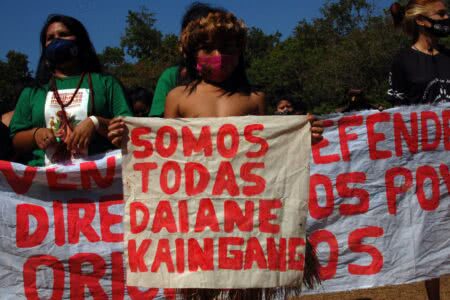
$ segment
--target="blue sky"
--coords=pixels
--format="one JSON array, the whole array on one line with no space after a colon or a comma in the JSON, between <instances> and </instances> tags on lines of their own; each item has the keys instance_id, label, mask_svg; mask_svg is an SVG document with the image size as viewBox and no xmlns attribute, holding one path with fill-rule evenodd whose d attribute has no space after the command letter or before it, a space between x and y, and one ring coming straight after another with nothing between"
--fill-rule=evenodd
<instances>
[{"instance_id":1,"label":"blue sky","mask_svg":"<svg viewBox=\"0 0 450 300\"><path fill-rule=\"evenodd\" d=\"M22 0L0 0L0 7L0 59L4 61L6 53L10 50L15 50L27 54L29 58L31 70L35 70L40 51L39 46L39 32L48 14L59 13L70 15L80 20L87 28L97 52L101 52L106 46L118 46L120 42L120 37L124 32L126 17L128 10L138 11L140 7L145 6L156 14L157 22L156 27L164 33L174 33L178 34L180 21L185 9L192 1L186 0L128 0L124 1L112 0L40 0L36 1ZM248 26L255 26L261 28L267 33L272 33L279 30L286 38L292 31L300 19L311 19L320 15L320 8L326 0L229 0L214 0L206 2L220 6L230 10L245 21ZM388 7L392 1L382 0L373 0L379 9Z\"/></svg>"}]
</instances>

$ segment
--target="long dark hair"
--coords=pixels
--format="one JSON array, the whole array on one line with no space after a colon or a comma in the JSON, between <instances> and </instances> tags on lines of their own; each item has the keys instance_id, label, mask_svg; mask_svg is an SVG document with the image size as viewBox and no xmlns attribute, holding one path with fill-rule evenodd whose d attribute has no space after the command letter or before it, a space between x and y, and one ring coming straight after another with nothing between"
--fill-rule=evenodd
<instances>
[{"instance_id":1,"label":"long dark hair","mask_svg":"<svg viewBox=\"0 0 450 300\"><path fill-rule=\"evenodd\" d=\"M51 24L58 22L64 24L67 28L76 38L76 42L79 48L79 61L81 72L101 72L101 65L93 45L90 39L87 31L80 21L72 17L58 14L49 15L41 31L40 36L41 55L40 57L36 74L36 83L40 86L45 85L50 79L54 70L48 64L44 55L44 51L46 46L46 36L48 28Z\"/></svg>"}]
</instances>

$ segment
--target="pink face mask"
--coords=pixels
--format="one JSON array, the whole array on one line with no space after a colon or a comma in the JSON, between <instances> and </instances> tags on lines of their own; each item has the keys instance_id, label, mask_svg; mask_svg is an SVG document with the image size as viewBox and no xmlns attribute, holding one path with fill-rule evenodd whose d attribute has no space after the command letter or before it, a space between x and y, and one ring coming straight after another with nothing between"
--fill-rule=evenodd
<instances>
[{"instance_id":1,"label":"pink face mask","mask_svg":"<svg viewBox=\"0 0 450 300\"><path fill-rule=\"evenodd\" d=\"M206 56L199 56L197 59L197 64L196 68L200 75L206 79L215 82L221 82L227 79L236 66L237 65L238 57L234 55L228 55L220 54L222 55Z\"/></svg>"}]
</instances>

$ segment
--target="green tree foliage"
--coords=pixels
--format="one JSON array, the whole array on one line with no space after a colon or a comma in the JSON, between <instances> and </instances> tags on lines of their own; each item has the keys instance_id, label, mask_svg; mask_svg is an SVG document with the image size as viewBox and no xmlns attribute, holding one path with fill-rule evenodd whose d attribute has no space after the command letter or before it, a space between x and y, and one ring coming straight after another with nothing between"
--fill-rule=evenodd
<instances>
[{"instance_id":1,"label":"green tree foliage","mask_svg":"<svg viewBox=\"0 0 450 300\"><path fill-rule=\"evenodd\" d=\"M248 65L248 74L251 82L265 91L269 99L276 100L282 95L290 94L307 105L314 113L324 113L333 111L347 101L347 92L349 88L363 89L370 102L383 104L387 88L387 79L393 56L400 47L404 47L411 42L401 31L394 29L387 7L383 13L375 9L374 1L366 0L328 0L322 8L320 16L312 20L300 20L291 34L283 39L279 32L268 34L256 27L249 28L245 54ZM177 35L171 34L164 34L155 27L156 21L155 14L143 7L138 11L128 11L126 26L120 41L120 47L107 47L99 55L106 71L118 77L126 87L141 86L153 90L160 75L167 67L177 64L180 58ZM7 61L0 61L0 100L9 101L16 98L17 90L11 87L23 82L30 76L25 55L12 51L7 56ZM450 45L449 40L442 40L446 45Z\"/></svg>"},{"instance_id":2,"label":"green tree foliage","mask_svg":"<svg viewBox=\"0 0 450 300\"><path fill-rule=\"evenodd\" d=\"M13 109L20 93L24 86L29 85L32 79L28 67L28 59L27 55L14 51L9 51L6 56L6 61L0 61L0 113L3 113Z\"/></svg>"},{"instance_id":3,"label":"green tree foliage","mask_svg":"<svg viewBox=\"0 0 450 300\"><path fill-rule=\"evenodd\" d=\"M408 44L408 38L393 28L391 18L385 14L381 15L374 15L374 6L365 0L342 0L326 3L322 9L320 17L309 22L303 20L299 22L292 35L284 41L280 43L268 54L255 59L249 72L256 83L264 88L267 94L274 100L282 94L291 94L308 105L311 111L318 113L330 112L342 105L347 99L347 92L349 88L358 88L363 90L371 102L386 105L387 78L393 56L399 48Z\"/></svg>"},{"instance_id":4,"label":"green tree foliage","mask_svg":"<svg viewBox=\"0 0 450 300\"><path fill-rule=\"evenodd\" d=\"M163 36L159 47L154 49L154 54L150 57L143 57L134 63L127 62L110 66L106 66L108 71L119 78L126 87L134 87L139 86L154 90L158 79L161 73L168 67L174 65L179 61L178 38L175 34L169 34Z\"/></svg>"},{"instance_id":5,"label":"green tree foliage","mask_svg":"<svg viewBox=\"0 0 450 300\"><path fill-rule=\"evenodd\" d=\"M162 33L153 27L156 21L153 13L143 6L139 12L129 11L127 16L125 32L121 38L121 42L120 43L122 48L126 49L126 53L132 57L141 60L147 58L157 58L157 50L161 45Z\"/></svg>"},{"instance_id":6,"label":"green tree foliage","mask_svg":"<svg viewBox=\"0 0 450 300\"><path fill-rule=\"evenodd\" d=\"M366 27L373 12L374 7L365 0L342 0L335 2L327 1L321 10L323 24L331 29L333 33L340 37L346 36L356 29L362 29Z\"/></svg>"},{"instance_id":7,"label":"green tree foliage","mask_svg":"<svg viewBox=\"0 0 450 300\"><path fill-rule=\"evenodd\" d=\"M120 44L122 48L116 48L106 47L100 57L102 62L108 72L118 77L126 87L130 87L141 86L153 90L160 75L166 68L179 62L178 37L173 34L162 35L162 32L154 27L156 20L153 13L143 6L139 11L129 11L128 13L125 31L121 38ZM128 62L124 56L125 51L135 62Z\"/></svg>"},{"instance_id":8,"label":"green tree foliage","mask_svg":"<svg viewBox=\"0 0 450 300\"><path fill-rule=\"evenodd\" d=\"M106 47L103 51L103 52L99 54L99 58L104 67L108 70L110 70L116 67L118 67L124 64L125 62L125 57L123 49L119 47Z\"/></svg>"},{"instance_id":9,"label":"green tree foliage","mask_svg":"<svg viewBox=\"0 0 450 300\"><path fill-rule=\"evenodd\" d=\"M161 46L158 50L158 58L157 60L160 64L165 65L172 65L176 64L179 60L180 58L180 54L178 44L178 36L173 34L169 34L164 36L161 42Z\"/></svg>"},{"instance_id":10,"label":"green tree foliage","mask_svg":"<svg viewBox=\"0 0 450 300\"><path fill-rule=\"evenodd\" d=\"M271 51L275 48L274 47L280 43L281 35L278 31L273 34L267 35L260 29L255 27L251 27L248 31L247 40L246 51L245 55L248 63L251 64L256 58L267 55Z\"/></svg>"}]
</instances>

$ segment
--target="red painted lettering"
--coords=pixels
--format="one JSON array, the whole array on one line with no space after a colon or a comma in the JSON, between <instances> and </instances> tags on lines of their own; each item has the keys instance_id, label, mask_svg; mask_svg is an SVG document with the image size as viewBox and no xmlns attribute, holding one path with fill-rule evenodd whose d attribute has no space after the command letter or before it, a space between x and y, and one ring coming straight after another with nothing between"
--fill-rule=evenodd
<instances>
[{"instance_id":1,"label":"red painted lettering","mask_svg":"<svg viewBox=\"0 0 450 300\"><path fill-rule=\"evenodd\" d=\"M67 179L68 175L67 173L58 173L55 168L49 168L47 169L46 170L46 174L48 183L48 187L51 189L61 191L75 190L77 189L77 185L73 183L65 183L60 181L66 179Z\"/></svg>"},{"instance_id":2,"label":"red painted lettering","mask_svg":"<svg viewBox=\"0 0 450 300\"><path fill-rule=\"evenodd\" d=\"M339 255L338 248L338 243L336 237L330 232L326 230L319 230L314 232L309 236L309 240L314 249L318 250L318 245L322 243L327 243L329 248L329 252L328 265L319 265L319 272L321 280L328 280L333 278L336 274Z\"/></svg>"},{"instance_id":3,"label":"red painted lettering","mask_svg":"<svg viewBox=\"0 0 450 300\"><path fill-rule=\"evenodd\" d=\"M90 200L86 199L73 199L73 202L67 204L68 217L68 242L71 244L75 244L79 243L80 235L81 233L92 243L100 241L100 238L91 224L95 217L96 207L95 203L89 203ZM80 210L84 211L83 217L80 216Z\"/></svg>"},{"instance_id":4,"label":"red painted lettering","mask_svg":"<svg viewBox=\"0 0 450 300\"><path fill-rule=\"evenodd\" d=\"M409 132L405 122L402 117L401 113L394 113L394 129L395 143L396 155L400 158L403 154L403 140L405 141L409 149L410 153L418 153L418 117L416 112L411 113L411 117L410 121L411 131Z\"/></svg>"},{"instance_id":5,"label":"red painted lettering","mask_svg":"<svg viewBox=\"0 0 450 300\"><path fill-rule=\"evenodd\" d=\"M380 272L383 266L383 261L384 261L382 253L375 247L373 246L362 244L363 239L368 237L377 238L383 236L384 232L383 228L372 226L360 229L357 229L350 233L348 240L349 249L354 252L359 253L365 253L369 254L372 258L372 262L367 266L363 266L351 263L348 266L348 270L350 274L355 275L372 275L376 274Z\"/></svg>"},{"instance_id":6,"label":"red painted lettering","mask_svg":"<svg viewBox=\"0 0 450 300\"><path fill-rule=\"evenodd\" d=\"M220 165L216 175L216 180L212 191L213 195L223 195L225 188L230 196L239 196L239 188L237 184L233 168L231 163L227 161L223 161Z\"/></svg>"},{"instance_id":7,"label":"red painted lettering","mask_svg":"<svg viewBox=\"0 0 450 300\"><path fill-rule=\"evenodd\" d=\"M243 254L241 250L229 250L229 246L242 246L244 243L244 239L237 237L223 237L219 239L219 269L230 270L241 270L243 267ZM231 257L228 257L230 253Z\"/></svg>"},{"instance_id":8,"label":"red painted lettering","mask_svg":"<svg viewBox=\"0 0 450 300\"><path fill-rule=\"evenodd\" d=\"M124 300L125 285L125 281L123 261L123 253L119 252L114 252L111 254L112 276L111 274L112 292L112 300Z\"/></svg>"},{"instance_id":9,"label":"red painted lettering","mask_svg":"<svg viewBox=\"0 0 450 300\"><path fill-rule=\"evenodd\" d=\"M427 211L432 211L436 210L439 206L440 200L440 180L439 176L437 172L433 167L429 166L422 166L417 169L416 174L416 186L417 184L416 192L419 203L422 208ZM425 190L425 184L428 179L432 183L429 185L431 188L431 194L429 198L427 198L427 194Z\"/></svg>"},{"instance_id":10,"label":"red painted lettering","mask_svg":"<svg viewBox=\"0 0 450 300\"><path fill-rule=\"evenodd\" d=\"M269 221L275 220L278 221L278 215L272 213L272 210L278 210L282 207L282 203L280 199L274 200L259 200L259 230L264 233L270 233L274 234L279 233L280 229L280 225L276 223L274 224Z\"/></svg>"},{"instance_id":11,"label":"red painted lettering","mask_svg":"<svg viewBox=\"0 0 450 300\"><path fill-rule=\"evenodd\" d=\"M336 188L340 197L345 198L359 198L359 204L341 204L339 208L341 215L352 215L363 214L367 212L369 208L369 194L366 190L358 188L349 188L348 184L353 183L357 183L364 184L366 181L366 174L362 172L355 172L351 173L343 174L338 175L336 182Z\"/></svg>"},{"instance_id":12,"label":"red painted lettering","mask_svg":"<svg viewBox=\"0 0 450 300\"><path fill-rule=\"evenodd\" d=\"M220 232L219 226L219 222L217 218L214 206L210 198L200 199L199 206L198 211L197 211L195 227L195 232L203 232L207 226L213 232Z\"/></svg>"},{"instance_id":13,"label":"red painted lettering","mask_svg":"<svg viewBox=\"0 0 450 300\"><path fill-rule=\"evenodd\" d=\"M288 249L289 256L288 265L288 269L291 270L303 271L304 269L305 258L304 254L305 246L305 240L302 238L290 238L288 244Z\"/></svg>"},{"instance_id":14,"label":"red painted lettering","mask_svg":"<svg viewBox=\"0 0 450 300\"><path fill-rule=\"evenodd\" d=\"M246 157L251 158L255 158L262 157L266 154L269 149L269 146L267 142L264 138L256 136L252 133L255 131L263 131L264 129L264 125L262 124L253 124L245 127L244 132L244 136L247 141L253 144L261 146L259 147L261 148L257 151L250 151L246 153Z\"/></svg>"},{"instance_id":15,"label":"red painted lettering","mask_svg":"<svg viewBox=\"0 0 450 300\"><path fill-rule=\"evenodd\" d=\"M178 136L177 132L173 127L167 126L162 126L157 132L156 138L155 147L157 151L162 157L167 158L173 155L175 152L177 148L178 142ZM165 136L168 136L169 140L169 142L167 146L165 146Z\"/></svg>"},{"instance_id":16,"label":"red painted lettering","mask_svg":"<svg viewBox=\"0 0 450 300\"><path fill-rule=\"evenodd\" d=\"M357 127L363 125L363 117L359 115L354 115L350 116L345 116L338 120L338 128L340 144L342 155L343 161L350 161L351 157L350 156L350 152L348 142L357 139L358 135L356 133L352 133L348 134L345 130L349 127Z\"/></svg>"},{"instance_id":17,"label":"red painted lettering","mask_svg":"<svg viewBox=\"0 0 450 300\"><path fill-rule=\"evenodd\" d=\"M140 170L142 179L141 182L142 190L143 194L148 192L149 180L150 176L150 171L155 169L157 168L157 164L152 162L144 162L142 163L135 163L133 167L134 170L139 172Z\"/></svg>"},{"instance_id":18,"label":"red painted lettering","mask_svg":"<svg viewBox=\"0 0 450 300\"><path fill-rule=\"evenodd\" d=\"M83 189L88 190L92 188L91 182L91 178L93 179L97 186L104 189L112 186L116 169L116 158L113 156L107 158L107 163L106 174L103 178L97 167L97 164L94 162L84 162L80 163L80 171L81 181Z\"/></svg>"},{"instance_id":19,"label":"red painted lettering","mask_svg":"<svg viewBox=\"0 0 450 300\"><path fill-rule=\"evenodd\" d=\"M192 238L188 240L188 266L190 272L196 272L200 270L205 271L210 271L214 270L214 242L212 238L207 238L203 239L204 246L202 248L197 240Z\"/></svg>"},{"instance_id":20,"label":"red painted lettering","mask_svg":"<svg viewBox=\"0 0 450 300\"><path fill-rule=\"evenodd\" d=\"M134 158L138 159L142 159L150 157L153 153L153 147L150 141L149 142L149 137L142 138L143 135L149 135L151 132L151 128L145 127L140 127L138 128L134 128L131 132L131 140L132 144L136 147L143 147L143 150L134 150L133 153Z\"/></svg>"},{"instance_id":21,"label":"red painted lettering","mask_svg":"<svg viewBox=\"0 0 450 300\"><path fill-rule=\"evenodd\" d=\"M450 193L450 171L448 166L444 164L441 164L439 169L440 171L440 173L447 187L447 191L449 191Z\"/></svg>"},{"instance_id":22,"label":"red painted lettering","mask_svg":"<svg viewBox=\"0 0 450 300\"><path fill-rule=\"evenodd\" d=\"M269 270L274 271L278 270L283 272L287 270L286 251L287 247L286 238L280 238L279 243L278 250L276 242L274 238L267 238L267 246L268 266Z\"/></svg>"},{"instance_id":23,"label":"red painted lettering","mask_svg":"<svg viewBox=\"0 0 450 300\"><path fill-rule=\"evenodd\" d=\"M146 205L141 202L132 202L129 209L130 211L130 229L131 233L136 234L138 234L144 231L147 227L149 220L150 213ZM140 219L140 223L138 223L138 213L140 213L141 217Z\"/></svg>"},{"instance_id":24,"label":"red painted lettering","mask_svg":"<svg viewBox=\"0 0 450 300\"><path fill-rule=\"evenodd\" d=\"M334 208L334 202L333 185L331 181L327 176L319 174L315 174L310 177L310 185L309 208L309 212L312 217L317 220L329 217L332 213ZM326 203L324 207L319 205L319 198L317 192L317 187L322 185L325 191L325 195Z\"/></svg>"},{"instance_id":25,"label":"red painted lettering","mask_svg":"<svg viewBox=\"0 0 450 300\"><path fill-rule=\"evenodd\" d=\"M255 184L251 186L243 186L242 191L245 196L254 196L263 193L266 187L266 183L265 179L261 176L252 173L252 169L264 169L266 164L262 163L245 163L241 166L240 171L240 175L241 179L245 181L251 183Z\"/></svg>"},{"instance_id":26,"label":"red painted lettering","mask_svg":"<svg viewBox=\"0 0 450 300\"><path fill-rule=\"evenodd\" d=\"M161 265L161 264L165 264L167 269L167 272L172 273L175 271L174 266L171 255L170 248L169 240L167 239L159 239L155 256L151 269L152 274L153 273L157 273L158 272Z\"/></svg>"},{"instance_id":27,"label":"red painted lettering","mask_svg":"<svg viewBox=\"0 0 450 300\"><path fill-rule=\"evenodd\" d=\"M93 253L80 253L69 258L70 282L70 295L72 299L83 299L85 287L87 286L94 300L108 300L108 296L103 289L100 283L100 279L105 275L106 269L106 263L102 257ZM92 267L92 272L86 273L82 272L86 264L90 264Z\"/></svg>"},{"instance_id":28,"label":"red painted lettering","mask_svg":"<svg viewBox=\"0 0 450 300\"><path fill-rule=\"evenodd\" d=\"M115 233L111 231L111 227L116 224L121 224L123 218L121 214L114 214L109 211L109 208L118 205L122 206L124 203L122 195L113 195L100 198L99 205L100 221L101 229L102 241L110 243L117 243L122 242L124 237L123 233Z\"/></svg>"},{"instance_id":29,"label":"red painted lettering","mask_svg":"<svg viewBox=\"0 0 450 300\"><path fill-rule=\"evenodd\" d=\"M230 124L225 124L219 128L217 135L217 149L221 156L225 158L232 158L236 156L239 146L239 133L237 129L234 125ZM227 143L226 140L227 136L231 139L230 143ZM228 148L227 144L229 144Z\"/></svg>"},{"instance_id":30,"label":"red painted lettering","mask_svg":"<svg viewBox=\"0 0 450 300\"><path fill-rule=\"evenodd\" d=\"M179 222L179 232L184 233L190 232L189 231L189 218L187 201L186 200L182 200L178 202Z\"/></svg>"},{"instance_id":31,"label":"red painted lettering","mask_svg":"<svg viewBox=\"0 0 450 300\"><path fill-rule=\"evenodd\" d=\"M185 269L185 250L184 239L177 239L175 240L176 250L176 268L178 273L184 273Z\"/></svg>"},{"instance_id":32,"label":"red painted lettering","mask_svg":"<svg viewBox=\"0 0 450 300\"><path fill-rule=\"evenodd\" d=\"M245 215L239 205L234 201L228 200L224 202L224 228L225 232L230 233L234 231L235 226L237 226L241 232L251 232L253 229L254 205L254 202L250 201L245 201Z\"/></svg>"},{"instance_id":33,"label":"red painted lettering","mask_svg":"<svg viewBox=\"0 0 450 300\"><path fill-rule=\"evenodd\" d=\"M265 256L264 251L261 246L258 239L256 237L252 237L248 239L246 249L245 251L244 268L246 270L252 269L255 262L259 269L267 269L267 262Z\"/></svg>"},{"instance_id":34,"label":"red painted lettering","mask_svg":"<svg viewBox=\"0 0 450 300\"><path fill-rule=\"evenodd\" d=\"M173 233L177 232L177 228L175 218L169 201L160 201L157 206L155 211L153 224L152 225L152 232L159 233L164 227L169 233Z\"/></svg>"},{"instance_id":35,"label":"red painted lettering","mask_svg":"<svg viewBox=\"0 0 450 300\"><path fill-rule=\"evenodd\" d=\"M339 154L335 154L323 155L321 153L321 149L328 147L330 143L327 138L323 138L321 141L312 145L312 154L313 160L315 164L328 164L340 161L340 157ZM324 120L323 123L323 127L326 128L334 126L334 121L330 120Z\"/></svg>"},{"instance_id":36,"label":"red painted lettering","mask_svg":"<svg viewBox=\"0 0 450 300\"><path fill-rule=\"evenodd\" d=\"M397 196L401 194L405 193L412 187L413 183L412 173L408 169L400 167L397 167L387 170L385 177L386 195L389 214L396 215L397 211ZM404 180L402 184L398 186L396 185L395 180L399 176L403 177Z\"/></svg>"},{"instance_id":37,"label":"red painted lettering","mask_svg":"<svg viewBox=\"0 0 450 300\"><path fill-rule=\"evenodd\" d=\"M441 139L442 133L442 128L441 124L439 120L439 116L434 112L430 111L422 111L421 114L421 119L422 151L432 151L436 150L439 145ZM430 140L429 134L429 130L433 128L435 132L434 140ZM432 125L428 125L429 121L431 121Z\"/></svg>"},{"instance_id":38,"label":"red painted lettering","mask_svg":"<svg viewBox=\"0 0 450 300\"><path fill-rule=\"evenodd\" d=\"M53 278L52 286L51 290L53 291L50 300L58 300L63 298L64 288L64 277L65 279L64 265L56 258L52 256L48 255L39 255L28 258L23 267L23 283L25 295L27 299L32 300L37 300L41 299L39 296L37 287L37 274L40 269L41 271L43 266L52 269L53 273L52 280Z\"/></svg>"},{"instance_id":39,"label":"red painted lettering","mask_svg":"<svg viewBox=\"0 0 450 300\"><path fill-rule=\"evenodd\" d=\"M15 172L13 166L11 162L4 161L0 161L0 170L3 174L5 176L6 180L10 186L16 194L24 194L28 192L31 186L37 172L37 168L28 166L26 167L24 173L23 171L23 176L18 176Z\"/></svg>"},{"instance_id":40,"label":"red painted lettering","mask_svg":"<svg viewBox=\"0 0 450 300\"><path fill-rule=\"evenodd\" d=\"M46 210L42 207L37 205L29 204L20 204L16 206L16 244L18 248L28 248L37 246L41 244L44 240L49 230L49 219ZM36 221L36 228L33 233L30 233L30 217L33 217Z\"/></svg>"},{"instance_id":41,"label":"red painted lettering","mask_svg":"<svg viewBox=\"0 0 450 300\"><path fill-rule=\"evenodd\" d=\"M167 161L169 162L164 163L161 170L160 179L160 186L162 191L168 195L172 195L179 191L180 186L181 182L181 169L177 162L171 161ZM172 177L169 181L169 172L173 171L173 179ZM169 182L173 183L171 187L169 187Z\"/></svg>"},{"instance_id":42,"label":"red painted lettering","mask_svg":"<svg viewBox=\"0 0 450 300\"><path fill-rule=\"evenodd\" d=\"M209 126L203 126L201 130L200 136L196 139L193 134L189 127L185 126L182 129L183 149L184 157L191 157L193 152L200 153L201 151L206 158L212 156L213 147L212 146L211 131Z\"/></svg>"},{"instance_id":43,"label":"red painted lettering","mask_svg":"<svg viewBox=\"0 0 450 300\"><path fill-rule=\"evenodd\" d=\"M65 244L65 231L64 216L64 212L63 205L62 203L58 201L54 201L53 203L54 225L55 243L57 246L61 246Z\"/></svg>"},{"instance_id":44,"label":"red painted lettering","mask_svg":"<svg viewBox=\"0 0 450 300\"><path fill-rule=\"evenodd\" d=\"M445 150L450 151L450 110L445 110L442 112L442 116L443 132L444 144Z\"/></svg>"},{"instance_id":45,"label":"red painted lettering","mask_svg":"<svg viewBox=\"0 0 450 300\"><path fill-rule=\"evenodd\" d=\"M144 239L141 243L137 249L137 244L136 240L128 240L128 258L129 268L131 272L147 272L148 269L145 263L145 256L153 240L148 239Z\"/></svg>"},{"instance_id":46,"label":"red painted lettering","mask_svg":"<svg viewBox=\"0 0 450 300\"><path fill-rule=\"evenodd\" d=\"M390 114L385 112L381 112L383 113L378 113L368 116L366 121L367 127L367 134L369 149L370 159L373 160L386 159L392 157L391 151L387 150L377 150L377 144L385 140L386 138L384 133L376 132L375 127L377 123L388 122L390 121Z\"/></svg>"},{"instance_id":47,"label":"red painted lettering","mask_svg":"<svg viewBox=\"0 0 450 300\"><path fill-rule=\"evenodd\" d=\"M208 185L210 179L210 175L208 169L200 163L190 162L185 163L185 172L186 194L189 196L194 196L204 192ZM198 176L198 180L199 181L195 182L196 173Z\"/></svg>"}]
</instances>

